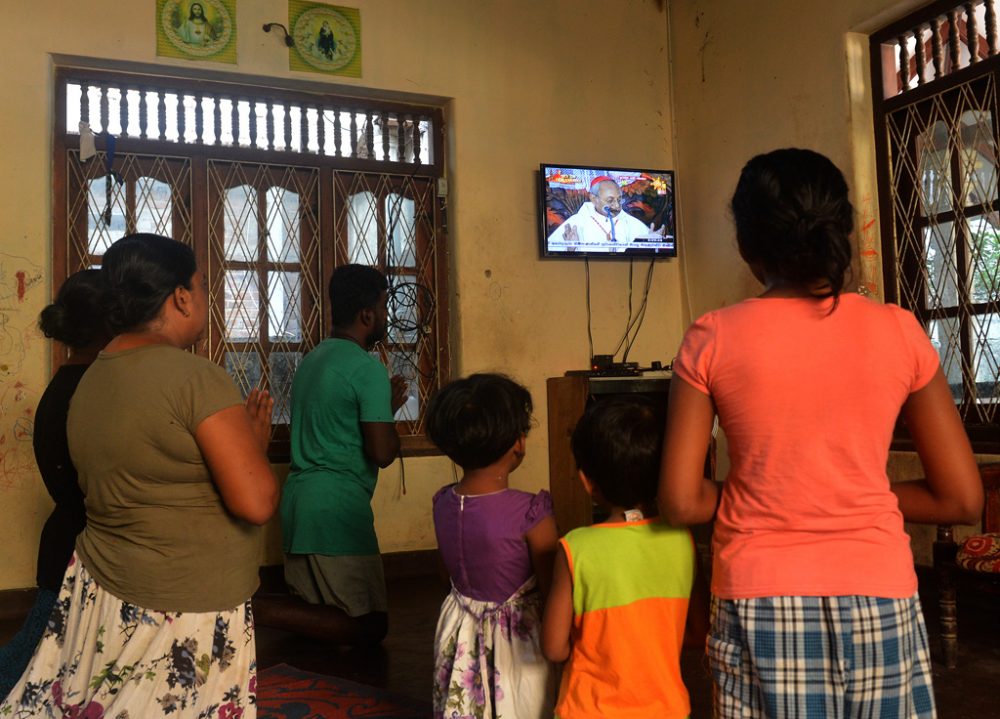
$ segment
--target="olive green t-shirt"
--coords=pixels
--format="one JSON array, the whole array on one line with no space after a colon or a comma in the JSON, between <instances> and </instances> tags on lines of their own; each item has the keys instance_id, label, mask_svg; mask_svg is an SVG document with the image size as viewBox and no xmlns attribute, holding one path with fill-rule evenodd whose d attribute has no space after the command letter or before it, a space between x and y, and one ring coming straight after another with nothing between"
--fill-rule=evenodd
<instances>
[{"instance_id":1,"label":"olive green t-shirt","mask_svg":"<svg viewBox=\"0 0 1000 719\"><path fill-rule=\"evenodd\" d=\"M201 612L232 609L250 597L258 581L259 529L227 513L193 435L200 422L218 411L242 403L240 393L224 370L208 360L166 345L151 345L113 353L101 353L82 379L70 405L67 428L70 451L85 497L88 524L77 540L75 551L101 587L118 598L152 610Z\"/></svg>"}]
</instances>

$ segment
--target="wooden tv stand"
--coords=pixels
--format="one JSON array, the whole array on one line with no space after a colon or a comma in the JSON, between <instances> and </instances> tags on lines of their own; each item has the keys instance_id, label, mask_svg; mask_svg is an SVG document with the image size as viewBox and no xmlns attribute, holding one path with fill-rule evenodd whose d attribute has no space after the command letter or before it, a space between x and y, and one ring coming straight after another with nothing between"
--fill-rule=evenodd
<instances>
[{"instance_id":1,"label":"wooden tv stand","mask_svg":"<svg viewBox=\"0 0 1000 719\"><path fill-rule=\"evenodd\" d=\"M577 477L577 470L570 446L570 438L577 422L591 399L598 400L603 396L638 394L652 395L659 401L667 402L670 384L670 373L630 377L596 377L577 375L551 378L547 379L547 392L550 490L553 500L557 525L560 535L580 526L590 525L593 520L594 504Z\"/></svg>"}]
</instances>

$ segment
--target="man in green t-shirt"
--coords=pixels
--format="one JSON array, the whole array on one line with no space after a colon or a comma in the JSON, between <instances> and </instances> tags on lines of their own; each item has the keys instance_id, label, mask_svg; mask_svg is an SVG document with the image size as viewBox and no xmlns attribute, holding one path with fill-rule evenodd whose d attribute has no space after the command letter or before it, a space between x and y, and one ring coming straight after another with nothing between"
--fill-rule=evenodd
<instances>
[{"instance_id":1,"label":"man in green t-shirt","mask_svg":"<svg viewBox=\"0 0 1000 719\"><path fill-rule=\"evenodd\" d=\"M257 621L334 642L356 644L379 643L387 632L386 591L371 505L379 468L387 467L398 456L400 443L393 417L405 400L406 382L402 376L389 377L385 366L368 351L385 336L387 325L387 281L376 268L360 265L343 265L334 271L329 284L333 334L305 356L295 374L291 394L291 469L282 493L281 514L286 582L297 600L261 600L254 605Z\"/></svg>"}]
</instances>

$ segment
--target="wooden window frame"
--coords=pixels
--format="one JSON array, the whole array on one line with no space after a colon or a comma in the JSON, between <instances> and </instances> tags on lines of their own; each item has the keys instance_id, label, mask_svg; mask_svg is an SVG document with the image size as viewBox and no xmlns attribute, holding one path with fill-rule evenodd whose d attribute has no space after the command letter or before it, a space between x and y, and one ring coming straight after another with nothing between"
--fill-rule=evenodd
<instances>
[{"instance_id":1,"label":"wooden window frame","mask_svg":"<svg viewBox=\"0 0 1000 719\"><path fill-rule=\"evenodd\" d=\"M209 273L210 289L222 287L222 248L209 249L222 234L219 216L211 216L210 164L217 163L318 172L315 205L304 210L316 214L315 236L304 238L318 247L304 273L308 273L317 309L308 305L308 298L300 310L303 318L318 309L318 322L301 344L306 352L328 335L330 311L327 284L334 267L349 261L343 222L337 223L335 204L344 200L338 188L358 176L389 187L425 188L420 209L424 225L413 229L420 280L434 301L415 310L433 312L429 317L421 316L421 354L417 354L420 412L418 419L397 421L404 456L441 454L423 433L423 409L430 394L450 376L446 199L436 191L444 172L444 121L441 107L331 95L326 93L247 86L238 78L195 80L58 66L55 72L53 147L53 287L57 287L74 271L98 262L100 256L72 247L71 233L87 238L87 211L73 210L69 204L80 201L81 183L68 168L80 151L80 135L67 130L67 85L72 83L101 88L98 122L114 122L109 110L108 87L161 93L152 107L148 99L139 102L140 137L121 132L115 143L115 156L140 165L145 159L188 163L189 187L174 188L173 214L189 221L180 238L192 245L199 265ZM170 91L195 97L194 142L183 136L191 133L190 114L180 110L180 138L147 137L147 129L165 128L166 96ZM252 146L222 143L222 105L218 97L233 97L231 128L237 128L236 101L250 102L249 138ZM210 310L208 341L194 350L224 366L221 314L217 305ZM273 462L289 461L288 425L275 425L269 454ZM292 107L301 107L299 145L293 148ZM412 269L375 264L393 281L398 273L413 275ZM265 284L268 270L280 269L273 263L252 263ZM65 353L53 347L53 368L65 362ZM214 98L214 118L206 115L203 98ZM106 155L105 140L98 139L99 156L89 161L94 164ZM382 122L381 146L375 144L373 125ZM270 347L267 336L257 337L257 349ZM213 127L214 143L202 136L206 126ZM379 247L386 246L385 228L379 226ZM266 108L266 121L259 126L258 108ZM124 128L126 109L123 99L119 107ZM284 128L275 109L283 107ZM382 355L398 348L389 342ZM81 101L81 114L93 103ZM356 118L366 119L364 126L355 126ZM421 163L423 154L430 154L431 162ZM413 349L413 344L401 343L399 349ZM266 317L257 324L263 334ZM221 289L216 294L220 303L225 295ZM266 302L261 302L261 315L266 314ZM429 141L431 150L419 145Z\"/></svg>"},{"instance_id":2,"label":"wooden window frame","mask_svg":"<svg viewBox=\"0 0 1000 719\"><path fill-rule=\"evenodd\" d=\"M984 409L968 386L975 381L970 324L979 316L997 313L997 301L975 302L970 295L968 277L969 230L965 220L1000 211L1000 196L970 205L956 193L963 187L958 149L946 147L951 172L949 210L927 209L925 213L896 211L920 206L919 192L906 167L919 168L916 132L904 146L892 144L889 122L894 113L908 112L929 122L933 103L958 108L960 96L982 98L984 110L990 111L994 148L1000 147L1000 60L995 3L957 3L953 0L935 2L874 33L870 39L870 53L885 298L912 311L926 328L934 321L946 320L959 323L963 397L957 404L974 450L981 453L1000 453L1000 411ZM929 302L925 275L927 254L911 242L902 242L898 239L955 220L955 266L957 302L954 306ZM898 423L891 448L911 452L915 447L902 421ZM983 6L986 27L979 27L974 10ZM895 67L907 67L905 75Z\"/></svg>"}]
</instances>

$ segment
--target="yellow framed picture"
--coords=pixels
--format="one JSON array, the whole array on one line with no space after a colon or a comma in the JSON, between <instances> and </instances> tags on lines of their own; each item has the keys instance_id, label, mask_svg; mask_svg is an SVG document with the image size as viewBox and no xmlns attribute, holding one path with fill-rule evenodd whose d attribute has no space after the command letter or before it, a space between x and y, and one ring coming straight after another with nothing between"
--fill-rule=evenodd
<instances>
[{"instance_id":1,"label":"yellow framed picture","mask_svg":"<svg viewBox=\"0 0 1000 719\"><path fill-rule=\"evenodd\" d=\"M236 64L236 0L157 0L157 55L192 60L205 60Z\"/></svg>"},{"instance_id":2,"label":"yellow framed picture","mask_svg":"<svg viewBox=\"0 0 1000 719\"><path fill-rule=\"evenodd\" d=\"M291 70L305 71L356 77L361 77L361 28L360 13L358 9L297 0L289 0L289 28L295 45L289 49L289 66Z\"/></svg>"}]
</instances>

